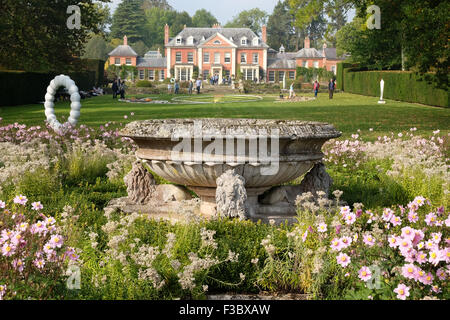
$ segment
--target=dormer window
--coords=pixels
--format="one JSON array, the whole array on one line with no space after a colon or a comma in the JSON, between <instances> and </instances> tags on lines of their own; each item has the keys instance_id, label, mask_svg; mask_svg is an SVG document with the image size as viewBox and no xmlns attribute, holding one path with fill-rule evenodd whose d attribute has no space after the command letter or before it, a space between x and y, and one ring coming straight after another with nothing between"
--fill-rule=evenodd
<instances>
[{"instance_id":1,"label":"dormer window","mask_svg":"<svg viewBox=\"0 0 450 320\"><path fill-rule=\"evenodd\" d=\"M245 37L241 38L241 45L247 45L247 39L248 38Z\"/></svg>"},{"instance_id":2,"label":"dormer window","mask_svg":"<svg viewBox=\"0 0 450 320\"><path fill-rule=\"evenodd\" d=\"M177 37L176 40L176 44L182 44L182 38L181 37Z\"/></svg>"},{"instance_id":3,"label":"dormer window","mask_svg":"<svg viewBox=\"0 0 450 320\"><path fill-rule=\"evenodd\" d=\"M260 39L256 37L255 37L252 42L253 47L254 46L258 46L260 43Z\"/></svg>"},{"instance_id":4,"label":"dormer window","mask_svg":"<svg viewBox=\"0 0 450 320\"><path fill-rule=\"evenodd\" d=\"M194 44L194 40L193 36L191 36L187 38L187 45L193 45Z\"/></svg>"}]
</instances>

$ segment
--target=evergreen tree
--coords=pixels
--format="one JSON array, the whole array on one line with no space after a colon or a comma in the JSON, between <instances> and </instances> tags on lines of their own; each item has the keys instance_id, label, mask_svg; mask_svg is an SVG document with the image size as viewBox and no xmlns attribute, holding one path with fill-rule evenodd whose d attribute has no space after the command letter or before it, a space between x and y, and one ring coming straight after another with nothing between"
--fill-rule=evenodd
<instances>
[{"instance_id":1,"label":"evergreen tree","mask_svg":"<svg viewBox=\"0 0 450 320\"><path fill-rule=\"evenodd\" d=\"M194 27L212 27L213 25L218 23L218 21L210 12L205 9L200 9L198 10L197 10L192 18L192 23Z\"/></svg>"},{"instance_id":2,"label":"evergreen tree","mask_svg":"<svg viewBox=\"0 0 450 320\"><path fill-rule=\"evenodd\" d=\"M296 49L296 44L297 33L293 25L294 19L294 15L290 11L288 0L283 1L279 1L275 7L273 13L269 16L267 25L267 29L268 45L273 49L277 50L283 45L287 51L292 51Z\"/></svg>"},{"instance_id":3,"label":"evergreen tree","mask_svg":"<svg viewBox=\"0 0 450 320\"><path fill-rule=\"evenodd\" d=\"M147 40L146 34L144 29L146 21L145 17L145 13L143 7L143 0L123 0L118 6L116 10L113 15L110 36L112 38L122 38L126 35L130 42L144 41Z\"/></svg>"}]
</instances>

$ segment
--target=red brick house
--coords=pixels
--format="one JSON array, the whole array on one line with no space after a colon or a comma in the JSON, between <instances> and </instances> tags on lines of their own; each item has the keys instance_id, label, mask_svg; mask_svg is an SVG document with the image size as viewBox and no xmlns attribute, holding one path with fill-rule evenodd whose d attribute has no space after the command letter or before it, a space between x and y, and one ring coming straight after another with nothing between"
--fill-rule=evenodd
<instances>
[{"instance_id":1,"label":"red brick house","mask_svg":"<svg viewBox=\"0 0 450 320\"><path fill-rule=\"evenodd\" d=\"M219 83L224 77L236 75L238 71L242 72L244 79L251 80L257 80L264 79L267 67L267 51L269 48L266 42L266 28L264 27L262 31L262 37L257 36L253 31L248 28L223 28L216 24L211 28L185 28L175 37L169 40L169 26L165 25L165 41L167 64L167 72L168 76L183 81L190 80L194 71L194 67L198 68L199 75L204 79L216 74L219 76Z\"/></svg>"},{"instance_id":2,"label":"red brick house","mask_svg":"<svg viewBox=\"0 0 450 320\"><path fill-rule=\"evenodd\" d=\"M219 25L215 25L211 28L185 28L173 38L169 37L170 27L165 25L165 58L159 51L150 51L143 57L139 57L133 49L128 45L126 35L124 39L124 44L119 46L109 54L110 64L136 66L138 70L138 79L158 80L162 81L166 78L174 78L181 81L187 81L193 79L194 71L198 71L199 78L207 79L216 73L219 77L219 83L226 76L236 76L240 71L244 80L266 81L270 82L281 81L285 75L287 79L295 79L297 66L309 68L325 68L336 73L337 63L344 59L337 57L335 48L327 48L325 44L321 50L310 47L310 38L305 39L304 48L296 52L285 52L283 45L278 51L272 49L266 44L267 38L267 31L264 25L260 37L248 28L223 28Z\"/></svg>"}]
</instances>

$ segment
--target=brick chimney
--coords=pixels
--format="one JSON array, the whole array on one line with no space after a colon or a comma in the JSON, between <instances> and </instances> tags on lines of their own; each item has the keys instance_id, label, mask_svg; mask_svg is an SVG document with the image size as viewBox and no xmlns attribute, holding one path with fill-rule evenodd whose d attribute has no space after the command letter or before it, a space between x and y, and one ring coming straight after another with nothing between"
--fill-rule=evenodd
<instances>
[{"instance_id":1,"label":"brick chimney","mask_svg":"<svg viewBox=\"0 0 450 320\"><path fill-rule=\"evenodd\" d=\"M310 40L309 36L307 36L304 41L304 48L310 48Z\"/></svg>"},{"instance_id":2,"label":"brick chimney","mask_svg":"<svg viewBox=\"0 0 450 320\"><path fill-rule=\"evenodd\" d=\"M170 28L168 24L166 24L164 29L165 33L165 44L166 46L169 42Z\"/></svg>"},{"instance_id":3,"label":"brick chimney","mask_svg":"<svg viewBox=\"0 0 450 320\"><path fill-rule=\"evenodd\" d=\"M123 45L126 45L124 46L128 45L128 40L126 34L123 39Z\"/></svg>"},{"instance_id":4,"label":"brick chimney","mask_svg":"<svg viewBox=\"0 0 450 320\"><path fill-rule=\"evenodd\" d=\"M220 24L218 23L217 23L213 25L213 28L221 28Z\"/></svg>"},{"instance_id":5,"label":"brick chimney","mask_svg":"<svg viewBox=\"0 0 450 320\"><path fill-rule=\"evenodd\" d=\"M268 26L264 25L262 27L262 40L265 44L267 41L267 27Z\"/></svg>"}]
</instances>

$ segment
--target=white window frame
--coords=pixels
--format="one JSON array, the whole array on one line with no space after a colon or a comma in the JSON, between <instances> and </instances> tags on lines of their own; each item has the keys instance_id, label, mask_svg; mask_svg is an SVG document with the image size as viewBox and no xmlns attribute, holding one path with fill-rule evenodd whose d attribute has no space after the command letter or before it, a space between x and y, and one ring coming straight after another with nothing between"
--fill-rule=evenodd
<instances>
[{"instance_id":1,"label":"white window frame","mask_svg":"<svg viewBox=\"0 0 450 320\"><path fill-rule=\"evenodd\" d=\"M295 71L289 71L288 76L289 79L291 80L295 80ZM292 74L292 78L291 76Z\"/></svg>"},{"instance_id":2,"label":"white window frame","mask_svg":"<svg viewBox=\"0 0 450 320\"><path fill-rule=\"evenodd\" d=\"M278 74L279 82L282 82L285 74L285 71L278 71Z\"/></svg>"},{"instance_id":3,"label":"white window frame","mask_svg":"<svg viewBox=\"0 0 450 320\"><path fill-rule=\"evenodd\" d=\"M248 38L245 37L241 38L241 45L247 45L247 39Z\"/></svg>"},{"instance_id":4,"label":"white window frame","mask_svg":"<svg viewBox=\"0 0 450 320\"><path fill-rule=\"evenodd\" d=\"M240 63L247 63L247 54L245 53L241 53L240 59Z\"/></svg>"},{"instance_id":5,"label":"white window frame","mask_svg":"<svg viewBox=\"0 0 450 320\"><path fill-rule=\"evenodd\" d=\"M305 60L303 61L302 62L302 67L307 68L308 68L308 62L309 61Z\"/></svg>"},{"instance_id":6,"label":"white window frame","mask_svg":"<svg viewBox=\"0 0 450 320\"><path fill-rule=\"evenodd\" d=\"M179 50L177 53L176 51L175 58L175 62L177 63L181 63L182 61L182 54Z\"/></svg>"},{"instance_id":7,"label":"white window frame","mask_svg":"<svg viewBox=\"0 0 450 320\"><path fill-rule=\"evenodd\" d=\"M253 60L253 64L258 64L259 62L259 53L253 53L252 58ZM256 56L256 60L255 58Z\"/></svg>"},{"instance_id":8,"label":"white window frame","mask_svg":"<svg viewBox=\"0 0 450 320\"><path fill-rule=\"evenodd\" d=\"M163 81L165 78L165 70L163 69L161 69L159 73L159 74L160 79L158 80Z\"/></svg>"},{"instance_id":9,"label":"white window frame","mask_svg":"<svg viewBox=\"0 0 450 320\"><path fill-rule=\"evenodd\" d=\"M140 69L139 72L139 79L141 80L145 80L145 70Z\"/></svg>"},{"instance_id":10,"label":"white window frame","mask_svg":"<svg viewBox=\"0 0 450 320\"><path fill-rule=\"evenodd\" d=\"M181 37L177 37L176 39L176 43L177 45L182 44L182 38Z\"/></svg>"},{"instance_id":11,"label":"white window frame","mask_svg":"<svg viewBox=\"0 0 450 320\"><path fill-rule=\"evenodd\" d=\"M126 58L126 65L128 66L132 65L132 59L130 58Z\"/></svg>"},{"instance_id":12,"label":"white window frame","mask_svg":"<svg viewBox=\"0 0 450 320\"><path fill-rule=\"evenodd\" d=\"M203 63L208 64L210 63L210 54L209 52L205 52L203 55Z\"/></svg>"},{"instance_id":13,"label":"white window frame","mask_svg":"<svg viewBox=\"0 0 450 320\"><path fill-rule=\"evenodd\" d=\"M194 56L193 52L188 52L188 56L187 59L188 63L193 63L194 61Z\"/></svg>"},{"instance_id":14,"label":"white window frame","mask_svg":"<svg viewBox=\"0 0 450 320\"><path fill-rule=\"evenodd\" d=\"M154 81L155 79L155 70L151 69L149 69L148 72L148 78L150 81Z\"/></svg>"},{"instance_id":15,"label":"white window frame","mask_svg":"<svg viewBox=\"0 0 450 320\"><path fill-rule=\"evenodd\" d=\"M120 66L121 64L121 59L119 58L115 58L115 64L116 66ZM118 60L118 64L117 62Z\"/></svg>"},{"instance_id":16,"label":"white window frame","mask_svg":"<svg viewBox=\"0 0 450 320\"><path fill-rule=\"evenodd\" d=\"M229 53L225 53L224 59L224 63L227 64L231 63L231 53L227 52Z\"/></svg>"},{"instance_id":17,"label":"white window frame","mask_svg":"<svg viewBox=\"0 0 450 320\"><path fill-rule=\"evenodd\" d=\"M319 68L319 61L313 61L313 68Z\"/></svg>"},{"instance_id":18,"label":"white window frame","mask_svg":"<svg viewBox=\"0 0 450 320\"><path fill-rule=\"evenodd\" d=\"M271 82L275 82L275 71L271 70L270 72L269 70L268 77L268 81Z\"/></svg>"},{"instance_id":19,"label":"white window frame","mask_svg":"<svg viewBox=\"0 0 450 320\"><path fill-rule=\"evenodd\" d=\"M214 44L218 44L219 45L222 43L218 40L216 40L212 43Z\"/></svg>"},{"instance_id":20,"label":"white window frame","mask_svg":"<svg viewBox=\"0 0 450 320\"><path fill-rule=\"evenodd\" d=\"M220 64L221 59L221 55L220 52L215 52L214 55L214 64Z\"/></svg>"}]
</instances>

